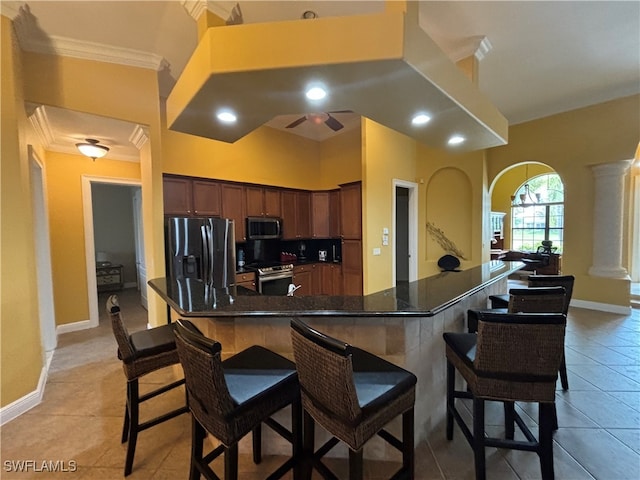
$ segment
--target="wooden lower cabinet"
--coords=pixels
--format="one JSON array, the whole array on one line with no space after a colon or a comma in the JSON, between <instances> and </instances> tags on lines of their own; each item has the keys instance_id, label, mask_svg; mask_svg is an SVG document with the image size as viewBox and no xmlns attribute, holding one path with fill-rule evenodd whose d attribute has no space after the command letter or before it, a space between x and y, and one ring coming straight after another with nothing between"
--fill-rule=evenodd
<instances>
[{"instance_id":1,"label":"wooden lower cabinet","mask_svg":"<svg viewBox=\"0 0 640 480\"><path fill-rule=\"evenodd\" d=\"M294 267L293 274L293 281L296 286L301 286L295 291L294 295L313 295L313 278L312 274L313 266L312 264L307 264L303 265L298 265Z\"/></svg>"},{"instance_id":2,"label":"wooden lower cabinet","mask_svg":"<svg viewBox=\"0 0 640 480\"><path fill-rule=\"evenodd\" d=\"M362 254L362 244L361 240L351 240L343 239L342 244L342 259L343 295L363 295L363 277Z\"/></svg>"},{"instance_id":3,"label":"wooden lower cabinet","mask_svg":"<svg viewBox=\"0 0 640 480\"><path fill-rule=\"evenodd\" d=\"M236 274L235 279L235 285L244 287L248 289L256 291L257 289L255 277L255 273L244 273L240 274Z\"/></svg>"}]
</instances>

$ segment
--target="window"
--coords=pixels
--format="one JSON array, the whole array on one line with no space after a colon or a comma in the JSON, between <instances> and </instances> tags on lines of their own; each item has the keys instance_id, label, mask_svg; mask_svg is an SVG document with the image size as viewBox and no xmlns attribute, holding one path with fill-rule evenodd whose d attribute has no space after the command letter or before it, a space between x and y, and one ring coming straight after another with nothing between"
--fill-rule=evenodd
<instances>
[{"instance_id":1,"label":"window","mask_svg":"<svg viewBox=\"0 0 640 480\"><path fill-rule=\"evenodd\" d=\"M562 253L563 245L564 201L564 193L562 181L556 173L542 175L528 179L526 183L520 186L516 192L511 210L511 219L512 249L520 251L531 251L535 252L543 240L548 240L552 241L557 253Z\"/></svg>"}]
</instances>

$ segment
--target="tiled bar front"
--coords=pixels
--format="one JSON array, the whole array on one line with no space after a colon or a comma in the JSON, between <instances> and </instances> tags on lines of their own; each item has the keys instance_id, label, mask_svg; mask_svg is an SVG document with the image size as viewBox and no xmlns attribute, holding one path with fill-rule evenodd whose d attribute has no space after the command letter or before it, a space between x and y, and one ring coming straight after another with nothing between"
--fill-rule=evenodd
<instances>
[{"instance_id":1,"label":"tiled bar front","mask_svg":"<svg viewBox=\"0 0 640 480\"><path fill-rule=\"evenodd\" d=\"M486 308L489 295L507 292L507 276L475 291L432 316L405 316L401 315L385 316L301 316L306 323L324 333L369 351L413 372L418 378L415 409L415 428L416 442L427 438L445 418L445 357L442 333L446 331L464 331L466 327L466 311L471 308ZM228 317L190 318L207 335L221 342L224 356L229 356L252 345L263 345L293 360L290 333L290 316L283 317L273 316L266 317L254 316L250 317ZM400 461L400 454L376 436L365 447L365 457ZM291 446L265 427L263 444L266 453L287 454ZM328 437L326 433L316 428L316 445ZM341 445L333 450L332 455L347 456L346 448ZM400 434L400 422L397 418L389 428L393 433ZM246 439L240 444L241 451L250 452L250 442ZM278 418L287 425L289 412L281 412Z\"/></svg>"}]
</instances>

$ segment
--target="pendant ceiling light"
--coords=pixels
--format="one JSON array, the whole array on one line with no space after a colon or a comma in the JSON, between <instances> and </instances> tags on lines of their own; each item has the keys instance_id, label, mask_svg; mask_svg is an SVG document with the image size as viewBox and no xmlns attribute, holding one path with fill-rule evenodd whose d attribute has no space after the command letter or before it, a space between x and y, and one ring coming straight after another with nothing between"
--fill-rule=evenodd
<instances>
[{"instance_id":1,"label":"pendant ceiling light","mask_svg":"<svg viewBox=\"0 0 640 480\"><path fill-rule=\"evenodd\" d=\"M525 207L535 205L541 202L541 193L536 193L532 194L528 181L529 180L528 171L528 165L526 165L525 170L525 178L524 191L518 195L519 198L512 194L511 198L512 206Z\"/></svg>"},{"instance_id":2,"label":"pendant ceiling light","mask_svg":"<svg viewBox=\"0 0 640 480\"><path fill-rule=\"evenodd\" d=\"M85 139L85 143L77 143L76 146L81 153L86 156L91 158L95 161L96 158L100 158L104 156L108 153L109 149L107 146L99 145L99 141L95 139L89 139Z\"/></svg>"}]
</instances>

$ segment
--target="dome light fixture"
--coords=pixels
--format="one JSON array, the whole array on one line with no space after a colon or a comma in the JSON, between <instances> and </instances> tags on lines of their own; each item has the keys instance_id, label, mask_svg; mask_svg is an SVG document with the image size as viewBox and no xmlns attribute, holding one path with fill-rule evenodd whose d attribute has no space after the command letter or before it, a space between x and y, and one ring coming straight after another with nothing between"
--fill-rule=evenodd
<instances>
[{"instance_id":1,"label":"dome light fixture","mask_svg":"<svg viewBox=\"0 0 640 480\"><path fill-rule=\"evenodd\" d=\"M98 140L89 138L87 138L84 143L77 143L76 146L81 153L86 156L92 158L95 162L96 158L104 157L108 153L110 149L104 145L100 145Z\"/></svg>"}]
</instances>

